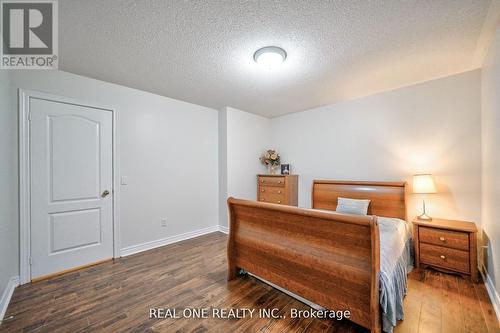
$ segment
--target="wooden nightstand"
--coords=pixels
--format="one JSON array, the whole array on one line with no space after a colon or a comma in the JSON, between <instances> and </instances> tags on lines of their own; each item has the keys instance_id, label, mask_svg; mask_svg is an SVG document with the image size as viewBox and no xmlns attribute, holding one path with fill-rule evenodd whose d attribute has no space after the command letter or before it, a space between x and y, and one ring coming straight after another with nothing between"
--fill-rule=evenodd
<instances>
[{"instance_id":1,"label":"wooden nightstand","mask_svg":"<svg viewBox=\"0 0 500 333\"><path fill-rule=\"evenodd\" d=\"M416 268L428 265L445 272L457 273L461 275L469 277L473 282L477 282L478 275L477 260L477 229L474 223L470 222L439 219L434 219L430 222L419 220L416 217L413 221L415 256L415 264Z\"/></svg>"}]
</instances>

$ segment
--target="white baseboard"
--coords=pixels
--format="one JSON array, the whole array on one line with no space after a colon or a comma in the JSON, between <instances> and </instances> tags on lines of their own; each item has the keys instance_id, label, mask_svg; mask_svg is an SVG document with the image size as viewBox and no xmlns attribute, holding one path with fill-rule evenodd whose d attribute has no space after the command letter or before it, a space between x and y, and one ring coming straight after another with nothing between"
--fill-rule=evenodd
<instances>
[{"instance_id":1,"label":"white baseboard","mask_svg":"<svg viewBox=\"0 0 500 333\"><path fill-rule=\"evenodd\" d=\"M481 270L480 271L484 281L489 297L491 301L496 314L498 320L500 320L500 297L494 286L493 282L489 276L486 269L483 265Z\"/></svg>"},{"instance_id":2,"label":"white baseboard","mask_svg":"<svg viewBox=\"0 0 500 333\"><path fill-rule=\"evenodd\" d=\"M19 285L19 276L13 276L15 277L11 277L6 286L2 296L0 300L0 324L2 323L1 322L4 318L6 312L13 293L15 288Z\"/></svg>"},{"instance_id":3,"label":"white baseboard","mask_svg":"<svg viewBox=\"0 0 500 333\"><path fill-rule=\"evenodd\" d=\"M223 233L228 234L229 232L229 228L225 226L219 225L218 226L218 231L219 231Z\"/></svg>"},{"instance_id":4,"label":"white baseboard","mask_svg":"<svg viewBox=\"0 0 500 333\"><path fill-rule=\"evenodd\" d=\"M209 227L193 231L177 235L161 239L140 244L127 247L121 249L121 256L123 257L138 253L149 250L181 241L200 236L210 233L219 231L218 225Z\"/></svg>"}]
</instances>

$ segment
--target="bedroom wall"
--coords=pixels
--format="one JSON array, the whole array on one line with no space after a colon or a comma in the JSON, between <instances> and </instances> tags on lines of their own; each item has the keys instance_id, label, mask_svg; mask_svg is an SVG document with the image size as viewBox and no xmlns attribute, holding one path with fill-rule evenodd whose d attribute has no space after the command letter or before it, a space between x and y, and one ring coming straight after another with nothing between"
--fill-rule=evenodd
<instances>
[{"instance_id":1,"label":"bedroom wall","mask_svg":"<svg viewBox=\"0 0 500 333\"><path fill-rule=\"evenodd\" d=\"M10 76L10 72L6 70L0 70L0 180L0 288L0 300L4 292L10 278L19 275L18 260L18 223L18 181L16 176L17 170L17 160L18 156L16 135L17 113L10 112L10 100L9 96ZM0 301L0 312L2 310Z\"/></svg>"},{"instance_id":2,"label":"bedroom wall","mask_svg":"<svg viewBox=\"0 0 500 333\"><path fill-rule=\"evenodd\" d=\"M14 102L17 98L17 89L21 88L42 91L57 95L98 103L116 108L119 112L119 149L121 174L128 177L128 185L121 186L121 247L126 248L132 246L210 227L216 228L218 219L218 165L217 114L216 110L105 82L92 79L60 71L40 71L16 71L12 76L10 96ZM17 101L9 109L3 127L9 128L9 150L17 145ZM11 179L17 179L17 157L12 153L14 160L7 176ZM161 220L164 216L167 220L167 227L161 227ZM16 198L17 186L10 194Z\"/></svg>"},{"instance_id":3,"label":"bedroom wall","mask_svg":"<svg viewBox=\"0 0 500 333\"><path fill-rule=\"evenodd\" d=\"M484 262L487 270L487 274L496 290L496 310L499 317L500 315L500 299L498 291L500 291L500 224L498 220L500 213L500 177L499 173L500 169L500 125L500 26L497 26L495 37L485 60L482 70L482 183L482 214L483 244L489 246L487 251L482 254L486 256Z\"/></svg>"},{"instance_id":4,"label":"bedroom wall","mask_svg":"<svg viewBox=\"0 0 500 333\"><path fill-rule=\"evenodd\" d=\"M218 158L219 162L218 167L219 167L218 174L218 187L219 185L218 202L219 206L218 211L219 218L218 221L219 227L223 229L228 226L228 218L226 200L228 196L227 173L227 108L218 111Z\"/></svg>"},{"instance_id":5,"label":"bedroom wall","mask_svg":"<svg viewBox=\"0 0 500 333\"><path fill-rule=\"evenodd\" d=\"M257 195L256 188L256 175L265 172L265 168L258 159L266 149L270 148L270 119L230 107L220 111L219 118L220 122L219 133L219 138L224 137L220 143L220 150L225 150L225 152L220 152L222 158L225 155L226 164L222 166L222 177L220 183L226 182L225 187L221 193L220 202L220 225L227 228L227 210L226 201L229 196L244 199L255 200Z\"/></svg>"},{"instance_id":6,"label":"bedroom wall","mask_svg":"<svg viewBox=\"0 0 500 333\"><path fill-rule=\"evenodd\" d=\"M481 134L480 105L480 71L476 70L354 100L326 106L275 118L271 120L272 143L282 156L283 163L291 163L293 173L299 174L299 206L310 207L310 192L312 179L336 179L393 181L406 180L411 183L413 174L427 172L433 173L439 193L428 197L428 212L431 216L471 220L479 224L481 216ZM419 214L421 209L421 196L410 195L409 218Z\"/></svg>"}]
</instances>

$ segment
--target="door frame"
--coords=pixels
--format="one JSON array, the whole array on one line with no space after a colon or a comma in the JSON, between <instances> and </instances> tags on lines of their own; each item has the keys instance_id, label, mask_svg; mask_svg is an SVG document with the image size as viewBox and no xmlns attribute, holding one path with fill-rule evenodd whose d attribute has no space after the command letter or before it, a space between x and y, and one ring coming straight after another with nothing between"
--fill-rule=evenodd
<instances>
[{"instance_id":1,"label":"door frame","mask_svg":"<svg viewBox=\"0 0 500 333\"><path fill-rule=\"evenodd\" d=\"M30 262L31 246L31 197L30 188L31 182L30 139L30 99L33 98L70 104L85 107L89 107L106 112L112 112L112 153L113 177L112 182L113 186L112 190L113 234L113 258L118 258L121 256L120 251L120 221L119 206L120 202L119 159L118 143L119 137L118 126L119 114L116 109L96 103L84 101L32 90L20 89L18 91L19 127L19 236L20 243L19 252L20 268L20 284L25 284L31 282L31 266Z\"/></svg>"}]
</instances>

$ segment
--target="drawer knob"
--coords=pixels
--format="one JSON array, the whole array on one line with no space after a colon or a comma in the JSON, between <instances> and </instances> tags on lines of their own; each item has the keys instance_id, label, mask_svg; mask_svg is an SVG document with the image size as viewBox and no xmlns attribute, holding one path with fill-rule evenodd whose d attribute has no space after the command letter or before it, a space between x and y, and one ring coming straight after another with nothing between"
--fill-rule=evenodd
<instances>
[{"instance_id":1,"label":"drawer knob","mask_svg":"<svg viewBox=\"0 0 500 333\"><path fill-rule=\"evenodd\" d=\"M445 255L441 255L440 258L444 260L446 259L446 256Z\"/></svg>"},{"instance_id":2,"label":"drawer knob","mask_svg":"<svg viewBox=\"0 0 500 333\"><path fill-rule=\"evenodd\" d=\"M281 182L283 181L278 181L279 184L283 183Z\"/></svg>"},{"instance_id":3,"label":"drawer knob","mask_svg":"<svg viewBox=\"0 0 500 333\"><path fill-rule=\"evenodd\" d=\"M261 179L261 183L264 183L266 181L262 180Z\"/></svg>"},{"instance_id":4,"label":"drawer knob","mask_svg":"<svg viewBox=\"0 0 500 333\"><path fill-rule=\"evenodd\" d=\"M441 236L440 238L439 236L439 240L444 242L445 240L445 238Z\"/></svg>"},{"instance_id":5,"label":"drawer knob","mask_svg":"<svg viewBox=\"0 0 500 333\"><path fill-rule=\"evenodd\" d=\"M279 189L278 194L281 194L281 190L280 191Z\"/></svg>"},{"instance_id":6,"label":"drawer knob","mask_svg":"<svg viewBox=\"0 0 500 333\"><path fill-rule=\"evenodd\" d=\"M278 204L281 204L281 201L278 201Z\"/></svg>"},{"instance_id":7,"label":"drawer knob","mask_svg":"<svg viewBox=\"0 0 500 333\"><path fill-rule=\"evenodd\" d=\"M264 188L263 190L262 188L261 192L265 192Z\"/></svg>"}]
</instances>

